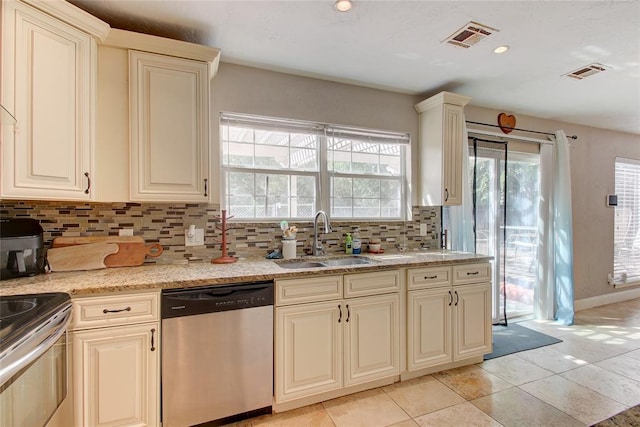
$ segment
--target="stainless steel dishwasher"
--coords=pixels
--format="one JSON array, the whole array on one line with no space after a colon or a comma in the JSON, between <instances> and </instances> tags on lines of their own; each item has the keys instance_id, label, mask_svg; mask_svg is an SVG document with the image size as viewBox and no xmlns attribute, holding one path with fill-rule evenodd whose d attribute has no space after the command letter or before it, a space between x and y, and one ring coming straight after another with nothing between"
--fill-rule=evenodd
<instances>
[{"instance_id":1,"label":"stainless steel dishwasher","mask_svg":"<svg viewBox=\"0 0 640 427\"><path fill-rule=\"evenodd\" d=\"M271 411L273 391L273 281L268 281L162 291L162 422L164 427L179 427L207 423L211 425L234 421Z\"/></svg>"}]
</instances>

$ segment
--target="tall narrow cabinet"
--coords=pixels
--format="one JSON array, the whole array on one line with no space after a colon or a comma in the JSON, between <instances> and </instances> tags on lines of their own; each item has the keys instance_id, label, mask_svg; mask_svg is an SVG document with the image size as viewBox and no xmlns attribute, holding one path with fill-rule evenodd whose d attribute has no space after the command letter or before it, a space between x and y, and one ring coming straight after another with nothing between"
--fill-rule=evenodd
<instances>
[{"instance_id":1,"label":"tall narrow cabinet","mask_svg":"<svg viewBox=\"0 0 640 427\"><path fill-rule=\"evenodd\" d=\"M442 92L415 105L415 108L419 115L419 134L418 151L419 161L418 202L420 206L446 206L461 205L462 201L463 159L463 150L467 148L464 138L465 121L463 108L469 102L471 98L448 92Z\"/></svg>"}]
</instances>

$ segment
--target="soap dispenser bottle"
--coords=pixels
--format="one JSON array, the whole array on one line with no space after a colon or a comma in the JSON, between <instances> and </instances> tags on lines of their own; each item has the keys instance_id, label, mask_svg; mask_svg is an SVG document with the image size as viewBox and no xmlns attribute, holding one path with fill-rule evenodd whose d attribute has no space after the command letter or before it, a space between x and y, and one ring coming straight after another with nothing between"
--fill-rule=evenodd
<instances>
[{"instance_id":1,"label":"soap dispenser bottle","mask_svg":"<svg viewBox=\"0 0 640 427\"><path fill-rule=\"evenodd\" d=\"M354 255L357 254L361 254L361 248L360 231L358 227L356 227L353 233L352 242L352 252Z\"/></svg>"},{"instance_id":2,"label":"soap dispenser bottle","mask_svg":"<svg viewBox=\"0 0 640 427\"><path fill-rule=\"evenodd\" d=\"M351 254L353 253L352 242L352 238L350 233L346 233L345 242L345 253L347 254Z\"/></svg>"}]
</instances>

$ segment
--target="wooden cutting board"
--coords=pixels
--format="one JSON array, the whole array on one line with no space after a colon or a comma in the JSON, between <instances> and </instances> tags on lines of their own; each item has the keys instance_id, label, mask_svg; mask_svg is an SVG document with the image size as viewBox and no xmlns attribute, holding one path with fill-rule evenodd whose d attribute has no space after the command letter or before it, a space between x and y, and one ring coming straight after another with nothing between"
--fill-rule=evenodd
<instances>
[{"instance_id":1,"label":"wooden cutting board","mask_svg":"<svg viewBox=\"0 0 640 427\"><path fill-rule=\"evenodd\" d=\"M77 245L81 245L93 243L145 243L144 239L140 236L90 236L88 237L57 237L53 239L52 248L56 248Z\"/></svg>"},{"instance_id":2,"label":"wooden cutting board","mask_svg":"<svg viewBox=\"0 0 640 427\"><path fill-rule=\"evenodd\" d=\"M104 243L93 243L82 245L57 248L52 248L47 251L47 258L51 271L71 271L101 269L106 267L104 262L106 257L119 251L118 244L112 243Z\"/></svg>"},{"instance_id":3,"label":"wooden cutting board","mask_svg":"<svg viewBox=\"0 0 640 427\"><path fill-rule=\"evenodd\" d=\"M140 243L122 243L120 242L116 244L120 247L117 253L110 255L105 258L104 262L107 267L115 267L138 266L143 264L146 256L157 257L161 255L163 251L163 247L159 244L144 245L144 242Z\"/></svg>"}]
</instances>

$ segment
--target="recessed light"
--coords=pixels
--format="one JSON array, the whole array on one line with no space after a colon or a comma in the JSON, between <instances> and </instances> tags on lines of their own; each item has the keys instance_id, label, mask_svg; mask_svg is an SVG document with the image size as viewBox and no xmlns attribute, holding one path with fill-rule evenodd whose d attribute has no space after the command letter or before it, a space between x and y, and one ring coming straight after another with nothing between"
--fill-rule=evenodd
<instances>
[{"instance_id":1,"label":"recessed light","mask_svg":"<svg viewBox=\"0 0 640 427\"><path fill-rule=\"evenodd\" d=\"M509 46L505 45L501 46L500 46L494 49L494 53L501 54L499 53L503 53L509 50Z\"/></svg>"},{"instance_id":2,"label":"recessed light","mask_svg":"<svg viewBox=\"0 0 640 427\"><path fill-rule=\"evenodd\" d=\"M349 11L352 7L353 5L351 0L337 0L334 5L334 6L337 10L341 12L345 12Z\"/></svg>"}]
</instances>

